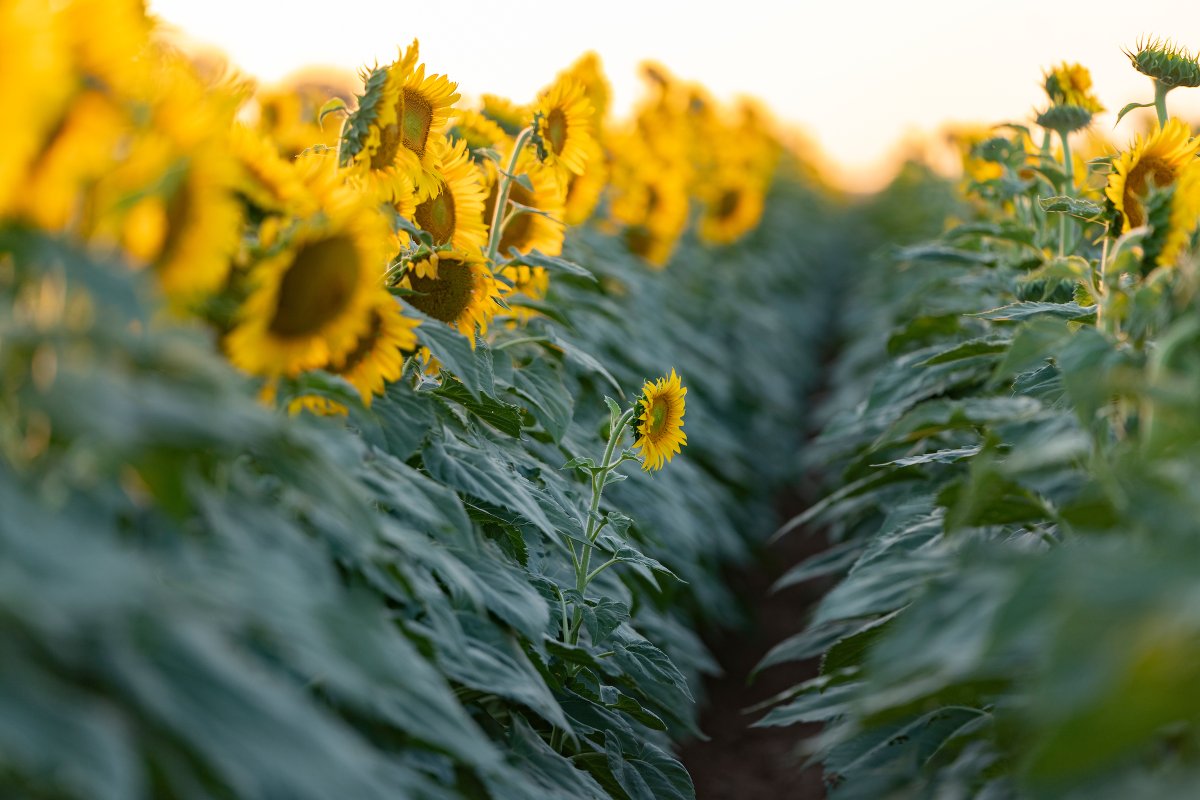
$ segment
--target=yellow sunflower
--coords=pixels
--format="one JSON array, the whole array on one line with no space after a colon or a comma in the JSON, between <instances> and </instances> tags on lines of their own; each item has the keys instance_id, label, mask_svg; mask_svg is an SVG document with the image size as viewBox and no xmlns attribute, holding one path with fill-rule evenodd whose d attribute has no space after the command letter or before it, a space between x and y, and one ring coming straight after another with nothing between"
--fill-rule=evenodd
<instances>
[{"instance_id":1,"label":"yellow sunflower","mask_svg":"<svg viewBox=\"0 0 1200 800\"><path fill-rule=\"evenodd\" d=\"M586 168L581 175L572 175L569 180L564 201L564 222L568 225L580 225L587 221L592 215L602 196L609 179L609 167L605 152L599 143L593 141L588 157Z\"/></svg>"},{"instance_id":2,"label":"yellow sunflower","mask_svg":"<svg viewBox=\"0 0 1200 800\"><path fill-rule=\"evenodd\" d=\"M699 224L699 235L704 241L714 244L730 244L757 226L762 215L764 204L764 189L746 173L738 173L714 176L705 200Z\"/></svg>"},{"instance_id":3,"label":"yellow sunflower","mask_svg":"<svg viewBox=\"0 0 1200 800\"><path fill-rule=\"evenodd\" d=\"M636 438L634 446L643 456L643 470L648 471L661 469L664 461L670 462L687 442L686 435L682 430L687 389L683 387L674 369L671 374L652 383L648 380L644 385L642 395L638 400L634 425Z\"/></svg>"},{"instance_id":4,"label":"yellow sunflower","mask_svg":"<svg viewBox=\"0 0 1200 800\"><path fill-rule=\"evenodd\" d=\"M237 191L263 212L306 216L317 211L312 206L312 195L307 191L295 161L287 161L279 155L274 143L259 132L245 125L235 124L231 129L230 144L238 165Z\"/></svg>"},{"instance_id":5,"label":"yellow sunflower","mask_svg":"<svg viewBox=\"0 0 1200 800\"><path fill-rule=\"evenodd\" d=\"M1104 111L1104 107L1092 93L1092 79L1089 71L1080 64L1064 62L1045 75L1044 88L1052 102L1057 105L1069 105L1081 108L1094 114Z\"/></svg>"},{"instance_id":6,"label":"yellow sunflower","mask_svg":"<svg viewBox=\"0 0 1200 800\"><path fill-rule=\"evenodd\" d=\"M1186 123L1173 118L1160 130L1156 130L1144 141L1140 135L1129 150L1120 154L1113 162L1105 193L1122 217L1122 233L1146 223L1143 201L1151 187L1164 188L1174 183L1182 170L1194 161L1200 141L1191 138L1190 130Z\"/></svg>"},{"instance_id":7,"label":"yellow sunflower","mask_svg":"<svg viewBox=\"0 0 1200 800\"><path fill-rule=\"evenodd\" d=\"M509 201L534 210L538 213L510 210L507 223L502 228L498 251L501 257L507 258L511 247L523 254L538 250L547 255L558 256L561 252L564 239L564 194L554 175L549 171L538 168L535 160L527 150L518 158L516 174L528 176L532 191L515 181L510 185ZM483 217L490 222L493 218L499 187L498 177L494 169L488 171L491 178ZM506 163L509 157L506 153L504 159Z\"/></svg>"},{"instance_id":8,"label":"yellow sunflower","mask_svg":"<svg viewBox=\"0 0 1200 800\"><path fill-rule=\"evenodd\" d=\"M389 80L398 90L394 111L398 127L386 129L374 156L376 162L394 164L409 176L419 193L426 196L436 190L438 174L436 162L438 154L433 142L447 129L454 103L458 100L457 85L440 74L425 75L425 64L419 64L419 44L415 39L399 60L389 67Z\"/></svg>"},{"instance_id":9,"label":"yellow sunflower","mask_svg":"<svg viewBox=\"0 0 1200 800\"><path fill-rule=\"evenodd\" d=\"M388 225L375 207L347 189L332 196L321 214L301 222L292 233L286 247L255 266L250 278L258 283L240 311L239 321L225 341L232 362L250 373L268 375L293 375L343 359L353 350L370 325L372 308L378 297L379 278L387 261Z\"/></svg>"},{"instance_id":10,"label":"yellow sunflower","mask_svg":"<svg viewBox=\"0 0 1200 800\"><path fill-rule=\"evenodd\" d=\"M497 95L485 94L481 96L482 106L481 113L487 118L495 123L506 133L514 136L528 125L533 115L529 108L514 103L506 98Z\"/></svg>"},{"instance_id":11,"label":"yellow sunflower","mask_svg":"<svg viewBox=\"0 0 1200 800\"><path fill-rule=\"evenodd\" d=\"M0 107L19 114L19 121L5 126L5 139L0 151L0 217L6 216L25 191L24 172L42 146L44 137L59 118L66 100L74 85L74 78L69 69L70 59L66 52L67 38L59 17L51 13L47 0L14 0L0 5L0 76Z\"/></svg>"},{"instance_id":12,"label":"yellow sunflower","mask_svg":"<svg viewBox=\"0 0 1200 800\"><path fill-rule=\"evenodd\" d=\"M59 10L64 21L76 64L94 83L111 87L122 93L132 92L146 80L143 70L144 64L138 57L150 42L152 24L145 12L145 0L67 0Z\"/></svg>"},{"instance_id":13,"label":"yellow sunflower","mask_svg":"<svg viewBox=\"0 0 1200 800\"><path fill-rule=\"evenodd\" d=\"M583 86L585 93L593 108L591 123L594 132L599 133L610 106L611 90L609 83L604 73L600 58L594 51L589 51L579 58L558 77L573 79Z\"/></svg>"},{"instance_id":14,"label":"yellow sunflower","mask_svg":"<svg viewBox=\"0 0 1200 800\"><path fill-rule=\"evenodd\" d=\"M497 310L501 294L500 287L481 255L459 252L436 254L413 265L401 280L398 286L416 292L403 298L414 308L457 329L473 342L477 326L483 333Z\"/></svg>"},{"instance_id":15,"label":"yellow sunflower","mask_svg":"<svg viewBox=\"0 0 1200 800\"><path fill-rule=\"evenodd\" d=\"M581 175L585 170L594 137L592 126L593 109L582 84L569 77L558 80L540 95L534 109L536 122L535 132L538 138L538 160L550 170L564 191L571 175Z\"/></svg>"},{"instance_id":16,"label":"yellow sunflower","mask_svg":"<svg viewBox=\"0 0 1200 800\"><path fill-rule=\"evenodd\" d=\"M669 167L656 169L627 164L614 171L614 197L610 210L614 219L625 226L625 240L630 251L646 260L652 266L664 268L687 224L689 209L689 196L685 174Z\"/></svg>"},{"instance_id":17,"label":"yellow sunflower","mask_svg":"<svg viewBox=\"0 0 1200 800\"><path fill-rule=\"evenodd\" d=\"M364 403L369 406L373 395L383 393L385 384L398 380L402 373L405 354L416 349L417 341L414 331L420 321L404 316L396 299L380 286L370 308L368 325L348 352L331 362L326 368L335 374L342 376L358 390Z\"/></svg>"},{"instance_id":18,"label":"yellow sunflower","mask_svg":"<svg viewBox=\"0 0 1200 800\"><path fill-rule=\"evenodd\" d=\"M466 141L460 139L452 145L445 137L439 136L431 141L430 148L435 155L435 164L440 175L432 192L414 204L414 209L410 216L417 226L431 234L436 245L450 245L456 249L472 253L480 251L487 244L487 230L484 219L485 191L480 179L480 174L471 160ZM415 192L414 201L421 197L423 193Z\"/></svg>"},{"instance_id":19,"label":"yellow sunflower","mask_svg":"<svg viewBox=\"0 0 1200 800\"><path fill-rule=\"evenodd\" d=\"M1200 223L1200 161L1194 160L1181 169L1171 198L1167 233L1156 263L1161 266L1173 264L1188 244Z\"/></svg>"},{"instance_id":20,"label":"yellow sunflower","mask_svg":"<svg viewBox=\"0 0 1200 800\"><path fill-rule=\"evenodd\" d=\"M452 139L464 141L472 157L478 164L484 157L476 154L483 149L501 150L509 135L495 122L478 111L457 111L449 133Z\"/></svg>"}]
</instances>

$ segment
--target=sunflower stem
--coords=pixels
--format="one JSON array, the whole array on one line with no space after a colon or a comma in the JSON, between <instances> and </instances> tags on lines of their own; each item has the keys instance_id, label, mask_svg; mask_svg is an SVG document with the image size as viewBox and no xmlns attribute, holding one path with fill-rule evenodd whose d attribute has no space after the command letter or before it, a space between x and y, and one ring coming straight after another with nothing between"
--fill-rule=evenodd
<instances>
[{"instance_id":1,"label":"sunflower stem","mask_svg":"<svg viewBox=\"0 0 1200 800\"><path fill-rule=\"evenodd\" d=\"M582 599L589 583L602 569L590 572L590 561L595 541L604 523L597 525L600 504L608 474L623 461L612 463L612 455L623 434L625 429L636 412L632 408L625 411L610 431L600 468L595 469L591 476L592 497L584 528L584 538L590 543L583 546L582 558L576 566L576 589ZM582 625L583 615L583 608L576 608L568 639L570 644L577 644Z\"/></svg>"},{"instance_id":2,"label":"sunflower stem","mask_svg":"<svg viewBox=\"0 0 1200 800\"><path fill-rule=\"evenodd\" d=\"M1064 194L1070 197L1074 192L1073 160L1069 143L1069 133L1060 130L1060 137L1062 145L1064 180ZM1061 213L1060 218L1059 232L1060 236L1059 247L1059 256L1061 257L1065 254L1068 231L1068 217L1067 213Z\"/></svg>"},{"instance_id":3,"label":"sunflower stem","mask_svg":"<svg viewBox=\"0 0 1200 800\"><path fill-rule=\"evenodd\" d=\"M521 152L533 133L533 129L531 125L522 130L517 136L507 168L500 177L500 184L492 217L487 250L487 259L494 264L497 254L504 225L505 214L513 181Z\"/></svg>"},{"instance_id":4,"label":"sunflower stem","mask_svg":"<svg viewBox=\"0 0 1200 800\"><path fill-rule=\"evenodd\" d=\"M1173 87L1165 85L1162 82L1155 80L1155 99L1154 103L1158 118L1160 129L1165 126L1168 119L1168 114L1166 104L1166 95Z\"/></svg>"}]
</instances>

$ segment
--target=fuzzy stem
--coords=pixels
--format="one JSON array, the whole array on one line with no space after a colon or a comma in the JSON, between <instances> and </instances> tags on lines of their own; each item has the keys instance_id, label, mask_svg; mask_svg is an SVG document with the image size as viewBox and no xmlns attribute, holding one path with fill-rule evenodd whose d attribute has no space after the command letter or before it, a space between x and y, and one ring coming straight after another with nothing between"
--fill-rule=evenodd
<instances>
[{"instance_id":1,"label":"fuzzy stem","mask_svg":"<svg viewBox=\"0 0 1200 800\"><path fill-rule=\"evenodd\" d=\"M1060 137L1062 144L1063 166L1065 182L1064 193L1068 197L1074 194L1074 186L1073 161L1069 143L1069 134L1060 130ZM1068 214L1062 213L1060 217L1059 234L1060 232L1059 251L1059 257L1065 255L1068 230Z\"/></svg>"},{"instance_id":2,"label":"fuzzy stem","mask_svg":"<svg viewBox=\"0 0 1200 800\"><path fill-rule=\"evenodd\" d=\"M1173 87L1168 86L1157 80L1155 82L1155 106L1158 118L1160 129L1165 126L1168 119L1168 114L1166 104L1166 95Z\"/></svg>"},{"instance_id":3,"label":"fuzzy stem","mask_svg":"<svg viewBox=\"0 0 1200 800\"><path fill-rule=\"evenodd\" d=\"M511 187L521 152L533 133L533 127L526 127L517 136L507 169L499 178L500 184L492 217L487 250L487 257L490 262L495 262L504 225L505 213L508 202Z\"/></svg>"}]
</instances>

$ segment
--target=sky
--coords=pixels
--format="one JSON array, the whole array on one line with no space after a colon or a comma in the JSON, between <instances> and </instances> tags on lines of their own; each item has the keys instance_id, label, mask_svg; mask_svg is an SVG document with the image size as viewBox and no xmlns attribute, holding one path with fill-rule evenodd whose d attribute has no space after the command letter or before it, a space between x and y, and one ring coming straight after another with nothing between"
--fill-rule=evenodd
<instances>
[{"instance_id":1,"label":"sky","mask_svg":"<svg viewBox=\"0 0 1200 800\"><path fill-rule=\"evenodd\" d=\"M625 114L642 92L636 66L650 57L681 77L701 82L721 100L749 94L765 102L781 122L799 129L818 143L831 177L851 189L874 189L887 181L899 153L950 123L1024 122L1045 98L1040 86L1043 69L1064 60L1080 62L1092 70L1097 96L1111 112L1098 118L1097 127L1121 145L1139 130L1133 114L1114 129L1115 111L1129 102L1153 100L1150 80L1132 70L1121 48L1132 48L1141 34L1166 36L1200 49L1200 17L1194 2L1147 2L1008 0L1004 3L951 0L788 2L784 0L608 0L554 3L525 0L322 0L149 0L150 11L191 38L223 50L237 67L269 84L304 66L327 65L349 70L394 59L397 47L419 37L428 71L448 74L466 98L489 92L527 102L561 70L587 49L599 52L613 88L615 114ZM1200 89L1178 89L1168 98L1172 113L1200 120Z\"/></svg>"}]
</instances>

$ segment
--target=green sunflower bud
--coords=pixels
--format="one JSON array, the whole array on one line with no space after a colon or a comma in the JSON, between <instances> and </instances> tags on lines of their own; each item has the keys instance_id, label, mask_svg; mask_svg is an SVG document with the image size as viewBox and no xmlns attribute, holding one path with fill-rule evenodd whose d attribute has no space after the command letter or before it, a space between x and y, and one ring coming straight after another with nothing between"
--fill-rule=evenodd
<instances>
[{"instance_id":1,"label":"green sunflower bud","mask_svg":"<svg viewBox=\"0 0 1200 800\"><path fill-rule=\"evenodd\" d=\"M1200 60L1186 49L1167 40L1153 39L1138 42L1136 52L1125 51L1135 69L1153 79L1168 88L1185 87L1200 87Z\"/></svg>"},{"instance_id":2,"label":"green sunflower bud","mask_svg":"<svg viewBox=\"0 0 1200 800\"><path fill-rule=\"evenodd\" d=\"M1094 113L1086 108L1074 105L1052 105L1044 111L1038 114L1036 121L1041 126L1065 135L1089 126Z\"/></svg>"}]
</instances>

